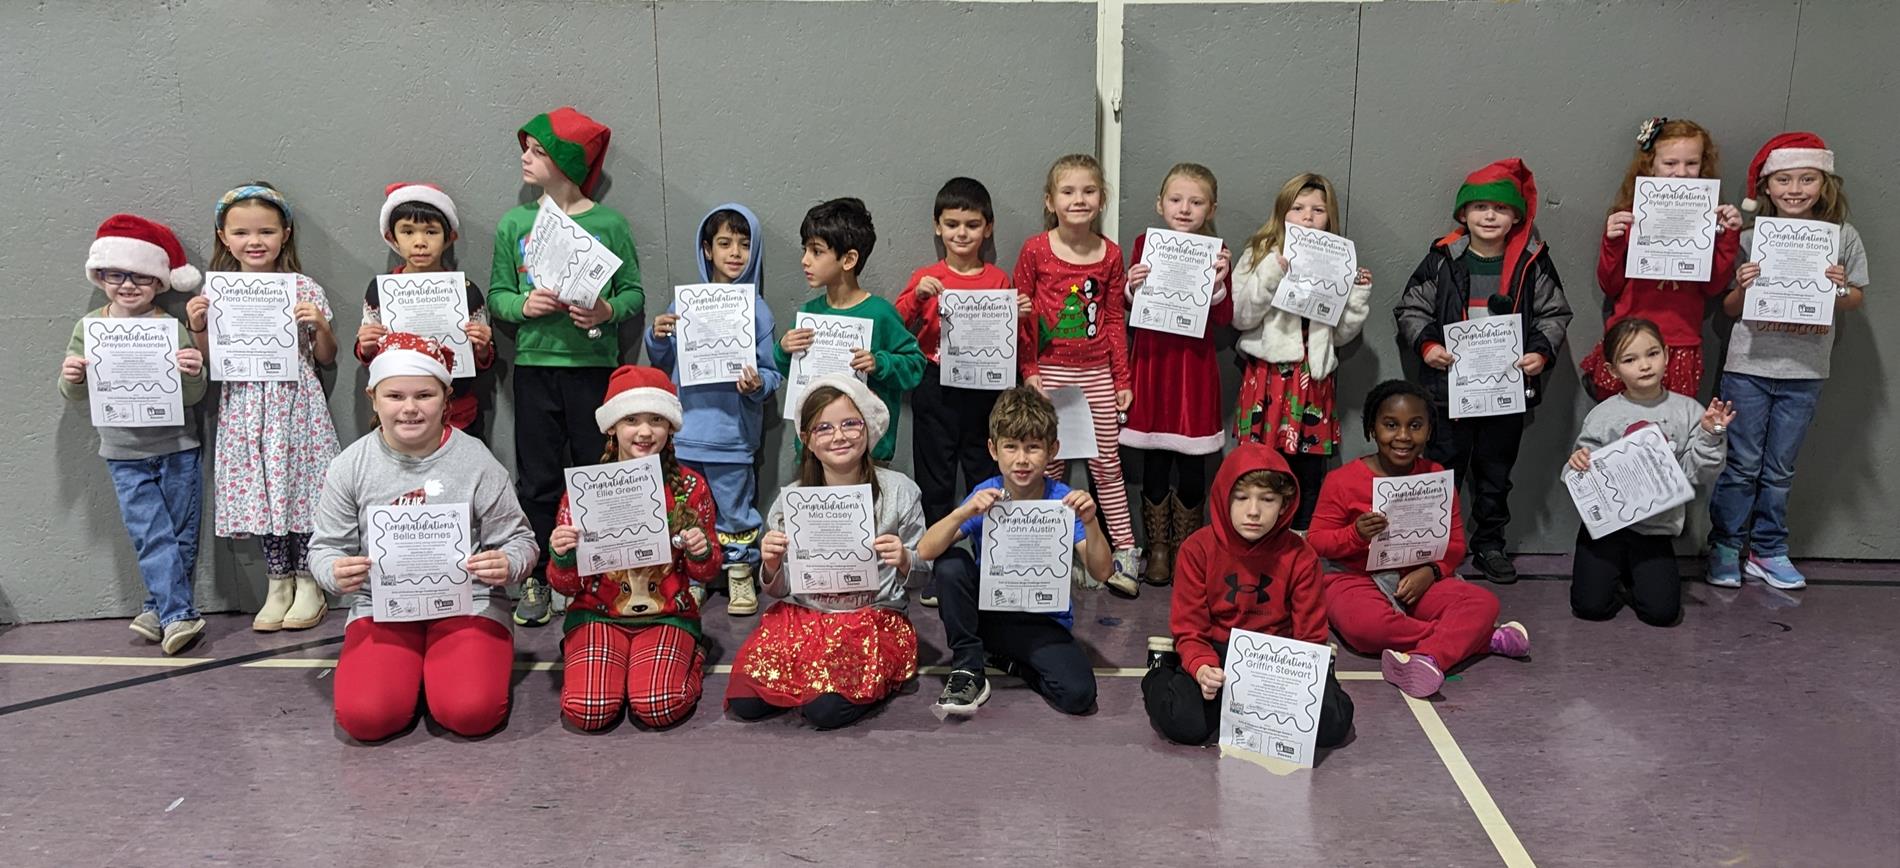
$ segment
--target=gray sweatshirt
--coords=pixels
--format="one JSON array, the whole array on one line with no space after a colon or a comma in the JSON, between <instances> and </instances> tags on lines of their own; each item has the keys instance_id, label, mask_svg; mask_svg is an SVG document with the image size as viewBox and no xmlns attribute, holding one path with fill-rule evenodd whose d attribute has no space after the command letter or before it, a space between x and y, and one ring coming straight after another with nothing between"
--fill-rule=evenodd
<instances>
[{"instance_id":1,"label":"gray sweatshirt","mask_svg":"<svg viewBox=\"0 0 1900 868\"><path fill-rule=\"evenodd\" d=\"M478 440L454 430L445 444L425 458L410 457L389 447L376 429L346 448L331 462L315 517L315 530L309 545L309 566L314 577L329 593L340 593L333 572L337 558L364 554L360 533L366 511L371 506L469 503L472 523L471 538L475 551L501 550L509 557L509 584L520 582L532 569L539 555L534 535L517 500L509 475ZM510 610L501 589L479 583L475 584L475 613L511 628ZM366 587L353 596L349 621L372 615L370 595Z\"/></svg>"},{"instance_id":2,"label":"gray sweatshirt","mask_svg":"<svg viewBox=\"0 0 1900 868\"><path fill-rule=\"evenodd\" d=\"M1699 424L1705 408L1693 399L1666 390L1660 399L1647 403L1639 402L1622 393L1602 402L1587 415L1575 446L1595 450L1624 437L1642 422L1658 426L1674 450L1681 467L1692 483L1700 487L1708 485L1723 467L1726 455L1726 438L1708 433ZM1684 504L1628 528L1638 534L1675 537L1683 531L1686 508Z\"/></svg>"},{"instance_id":3,"label":"gray sweatshirt","mask_svg":"<svg viewBox=\"0 0 1900 868\"><path fill-rule=\"evenodd\" d=\"M158 457L198 448L200 444L198 405L205 393L206 379L202 370L195 376L180 375L184 409L183 424L176 426L148 427L98 427L101 457L108 460L132 460ZM86 383L72 384L61 377L57 383L61 395L72 401L88 401L89 393ZM74 327L67 351L69 355L84 356L83 318ZM178 321L180 350L195 346L186 323ZM147 317L175 319L163 309L154 308ZM108 316L109 306L87 315L97 317Z\"/></svg>"},{"instance_id":4,"label":"gray sweatshirt","mask_svg":"<svg viewBox=\"0 0 1900 868\"><path fill-rule=\"evenodd\" d=\"M925 528L920 489L911 479L893 470L877 467L875 471L877 490L874 507L877 536L896 535L909 553L910 570L901 576L895 568L879 563L880 589L874 592L827 594L789 594L789 584L783 571L762 570L763 589L773 597L786 597L792 603L822 612L844 612L873 605L903 612L907 606L906 585L912 579L927 581L931 565L915 553ZM765 525L766 529L784 531L785 519L782 492L800 487L795 481L783 487L769 510Z\"/></svg>"}]
</instances>

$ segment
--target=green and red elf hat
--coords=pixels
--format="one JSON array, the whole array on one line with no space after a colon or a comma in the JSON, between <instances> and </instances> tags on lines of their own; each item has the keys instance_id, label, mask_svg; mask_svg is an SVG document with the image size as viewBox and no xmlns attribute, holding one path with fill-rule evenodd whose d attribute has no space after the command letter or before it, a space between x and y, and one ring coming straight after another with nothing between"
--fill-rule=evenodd
<instances>
[{"instance_id":1,"label":"green and red elf hat","mask_svg":"<svg viewBox=\"0 0 1900 868\"><path fill-rule=\"evenodd\" d=\"M538 115L518 130L518 142L524 149L530 135L539 142L560 171L579 186L584 195L592 196L599 183L602 160L609 143L611 130L571 106L564 106L551 112Z\"/></svg>"},{"instance_id":2,"label":"green and red elf hat","mask_svg":"<svg viewBox=\"0 0 1900 868\"><path fill-rule=\"evenodd\" d=\"M1468 175L1458 192L1452 215L1461 225L1443 238L1440 243L1448 243L1466 232L1462 224L1462 213L1467 205L1477 202L1497 202L1511 207L1519 213L1520 220L1507 237L1502 266L1504 281L1502 294L1514 298L1520 288L1515 283L1521 258L1529 242L1537 204L1537 192L1533 172L1518 157L1496 161Z\"/></svg>"}]
</instances>

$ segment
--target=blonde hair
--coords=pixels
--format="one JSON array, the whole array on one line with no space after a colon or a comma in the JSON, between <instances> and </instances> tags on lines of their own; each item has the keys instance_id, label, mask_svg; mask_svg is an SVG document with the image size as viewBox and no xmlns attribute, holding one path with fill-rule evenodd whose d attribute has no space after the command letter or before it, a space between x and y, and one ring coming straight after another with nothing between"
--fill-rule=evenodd
<instances>
[{"instance_id":1,"label":"blonde hair","mask_svg":"<svg viewBox=\"0 0 1900 868\"><path fill-rule=\"evenodd\" d=\"M1062 173L1073 170L1085 170L1092 174L1105 202L1110 193L1102 167L1097 159L1092 155L1076 153L1063 156L1057 159L1051 167L1045 181L1044 230L1055 229L1059 223L1057 215L1048 208L1048 201L1053 199L1059 177ZM1100 215L1099 209L1096 218L1091 221L1091 229L1099 233Z\"/></svg>"},{"instance_id":2,"label":"blonde hair","mask_svg":"<svg viewBox=\"0 0 1900 868\"><path fill-rule=\"evenodd\" d=\"M1630 161L1610 213L1629 210L1633 205L1633 195L1636 178L1652 173L1656 150L1663 142L1695 138L1703 142L1698 178L1719 178L1719 151L1709 131L1692 120L1674 119L1664 123L1647 150L1638 146Z\"/></svg>"},{"instance_id":3,"label":"blonde hair","mask_svg":"<svg viewBox=\"0 0 1900 868\"><path fill-rule=\"evenodd\" d=\"M264 198L259 197L239 200L224 208L217 216L215 246L207 267L208 271L241 271L241 265L224 242L222 235L226 218L232 209L246 205L256 205L265 207L276 213L285 234L275 266L277 271L303 273L296 245L296 234L289 214L276 203ZM265 187L275 191L275 187L268 182L260 180L251 180L240 186L252 186Z\"/></svg>"},{"instance_id":4,"label":"blonde hair","mask_svg":"<svg viewBox=\"0 0 1900 868\"><path fill-rule=\"evenodd\" d=\"M1308 172L1297 175L1287 181L1276 196L1273 209L1266 222L1245 244L1256 266L1265 260L1270 252L1281 245L1285 231L1285 215L1299 197L1309 189L1322 192L1327 216L1327 232L1344 235L1343 224L1333 183L1323 175Z\"/></svg>"},{"instance_id":5,"label":"blonde hair","mask_svg":"<svg viewBox=\"0 0 1900 868\"><path fill-rule=\"evenodd\" d=\"M1218 203L1218 186L1214 175L1210 169L1198 163L1182 162L1172 167L1165 176L1157 196L1158 200L1166 196L1168 185L1177 177L1183 177L1201 184L1206 191L1209 201L1209 215L1201 227L1201 233L1207 235L1217 235L1213 216Z\"/></svg>"},{"instance_id":6,"label":"blonde hair","mask_svg":"<svg viewBox=\"0 0 1900 868\"><path fill-rule=\"evenodd\" d=\"M1843 181L1837 174L1816 169L1822 176L1817 200L1806 219L1839 224L1846 222L1849 209ZM1776 206L1766 192L1769 179L1775 172L1761 178L1757 189L1750 191L1750 198L1756 199L1759 209L1755 217L1776 217L1780 215ZM1787 171L1811 167L1799 167Z\"/></svg>"}]
</instances>

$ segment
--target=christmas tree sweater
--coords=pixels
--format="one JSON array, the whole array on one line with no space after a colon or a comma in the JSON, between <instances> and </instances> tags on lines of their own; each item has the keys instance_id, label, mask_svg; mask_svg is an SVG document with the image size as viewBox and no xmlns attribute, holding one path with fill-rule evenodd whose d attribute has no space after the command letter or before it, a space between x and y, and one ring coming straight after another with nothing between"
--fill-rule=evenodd
<instances>
[{"instance_id":1,"label":"christmas tree sweater","mask_svg":"<svg viewBox=\"0 0 1900 868\"><path fill-rule=\"evenodd\" d=\"M1111 239L1100 237L1106 249L1100 262L1082 265L1060 259L1051 248L1049 232L1042 232L1024 242L1014 270L1014 283L1019 292L1031 293L1034 315L1022 326L1018 365L1023 378L1039 376L1042 363L1080 369L1109 367L1118 391L1132 389L1128 358L1124 293L1126 277L1120 248Z\"/></svg>"}]
</instances>

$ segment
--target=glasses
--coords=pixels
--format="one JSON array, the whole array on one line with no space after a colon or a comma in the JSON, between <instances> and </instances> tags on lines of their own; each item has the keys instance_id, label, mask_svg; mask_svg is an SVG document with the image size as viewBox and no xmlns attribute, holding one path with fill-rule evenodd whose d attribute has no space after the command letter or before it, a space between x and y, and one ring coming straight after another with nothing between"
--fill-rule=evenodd
<instances>
[{"instance_id":1,"label":"glasses","mask_svg":"<svg viewBox=\"0 0 1900 868\"><path fill-rule=\"evenodd\" d=\"M835 435L850 438L854 438L864 435L866 428L866 421L860 418L854 418L845 420L836 424L829 422L821 422L812 426L809 432L811 439L829 438Z\"/></svg>"},{"instance_id":2,"label":"glasses","mask_svg":"<svg viewBox=\"0 0 1900 868\"><path fill-rule=\"evenodd\" d=\"M158 277L117 270L99 270L95 272L102 283L111 286L122 286L129 283L140 288L150 288L158 285L160 281Z\"/></svg>"}]
</instances>

